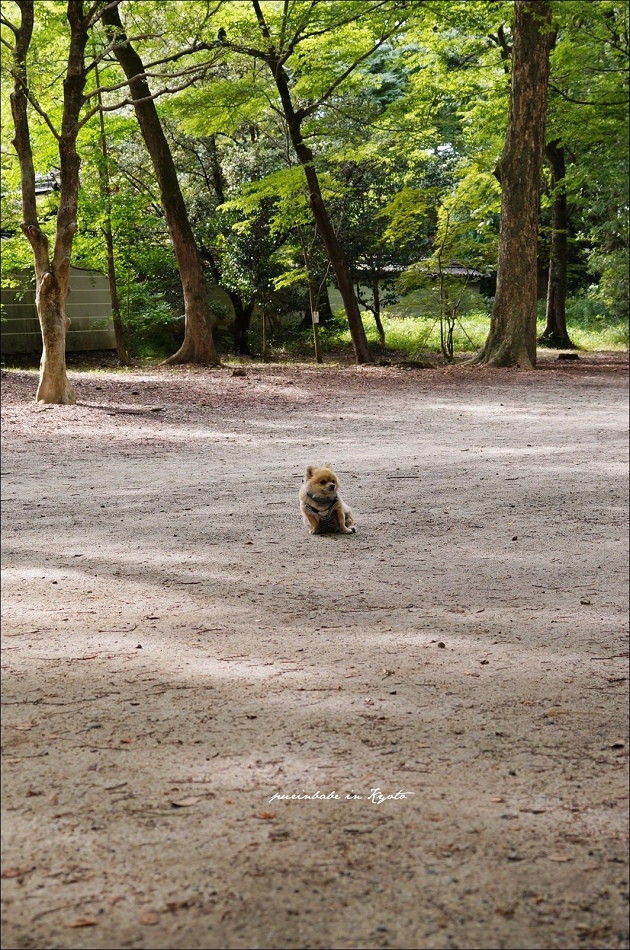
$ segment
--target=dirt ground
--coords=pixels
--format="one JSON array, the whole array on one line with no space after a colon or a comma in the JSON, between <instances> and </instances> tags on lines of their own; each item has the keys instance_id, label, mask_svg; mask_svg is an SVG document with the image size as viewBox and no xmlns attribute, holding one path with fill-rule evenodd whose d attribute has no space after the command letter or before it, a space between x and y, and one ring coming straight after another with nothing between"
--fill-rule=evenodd
<instances>
[{"instance_id":1,"label":"dirt ground","mask_svg":"<svg viewBox=\"0 0 630 950\"><path fill-rule=\"evenodd\" d=\"M561 362L547 356L537 371L250 365L242 376L230 368L71 372L79 403L72 408L35 405L35 373L3 371L3 948L628 948L627 358L621 353ZM298 491L305 464L332 462L357 522L357 535L311 537L300 521Z\"/></svg>"}]
</instances>

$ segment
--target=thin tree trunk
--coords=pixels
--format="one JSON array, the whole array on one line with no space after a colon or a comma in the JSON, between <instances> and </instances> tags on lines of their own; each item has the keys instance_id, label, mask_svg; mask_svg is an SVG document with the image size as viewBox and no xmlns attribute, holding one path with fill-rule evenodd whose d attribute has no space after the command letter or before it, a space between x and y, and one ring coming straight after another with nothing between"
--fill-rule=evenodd
<instances>
[{"instance_id":1,"label":"thin tree trunk","mask_svg":"<svg viewBox=\"0 0 630 950\"><path fill-rule=\"evenodd\" d=\"M557 141L548 143L545 150L552 172L553 201L551 212L551 242L549 266L546 311L546 326L538 341L547 345L565 349L574 349L575 345L570 339L566 324L566 306L568 255L568 211L565 184L565 164L564 149Z\"/></svg>"},{"instance_id":2,"label":"thin tree trunk","mask_svg":"<svg viewBox=\"0 0 630 950\"><path fill-rule=\"evenodd\" d=\"M312 163L313 157L311 150L302 143L298 144L297 136L293 143L297 154L304 168L310 191L310 202L316 224L330 262L334 272L347 316L357 364L361 364L371 362L371 356L358 304L349 273L336 235L323 200L317 174ZM298 136L301 141L301 135L298 129Z\"/></svg>"},{"instance_id":3,"label":"thin tree trunk","mask_svg":"<svg viewBox=\"0 0 630 950\"><path fill-rule=\"evenodd\" d=\"M161 200L172 241L182 284L185 313L185 335L181 348L165 362L167 364L191 363L217 365L219 361L214 345L210 325L206 289L201 261L186 209L170 148L167 141L146 79L140 77L145 71L142 60L127 39L117 7L104 9L102 18L110 37L116 41L114 52L127 78L141 132L151 159L160 190Z\"/></svg>"},{"instance_id":4,"label":"thin tree trunk","mask_svg":"<svg viewBox=\"0 0 630 950\"><path fill-rule=\"evenodd\" d=\"M129 367L131 363L125 344L122 324L115 266L114 245L111 218L111 190L108 165L108 149L104 116L102 110L99 114L100 132L100 144L102 159L99 169L101 195L105 202L106 210L104 226L104 232L106 245L108 278L112 309L112 316L118 357L121 364ZM100 85L99 69L95 65L95 81L98 88ZM98 102L102 107L102 97L99 91L98 96Z\"/></svg>"},{"instance_id":5,"label":"thin tree trunk","mask_svg":"<svg viewBox=\"0 0 630 950\"><path fill-rule=\"evenodd\" d=\"M375 277L372 283L374 308L372 308L381 346L385 346L385 334L381 318L380 289L379 281L378 277Z\"/></svg>"},{"instance_id":6,"label":"thin tree trunk","mask_svg":"<svg viewBox=\"0 0 630 950\"><path fill-rule=\"evenodd\" d=\"M510 114L504 151L495 172L502 186L502 197L496 292L489 336L477 360L495 366L515 366L532 369L536 364L536 312L537 308L536 263L539 198L543 155L549 61L550 35L546 28L550 21L550 5L542 0L515 0L515 14Z\"/></svg>"},{"instance_id":7,"label":"thin tree trunk","mask_svg":"<svg viewBox=\"0 0 630 950\"><path fill-rule=\"evenodd\" d=\"M28 78L26 60L34 26L34 5L32 0L18 0L21 17L20 27L15 32L16 43L13 55L14 88L10 98L15 134L13 141L20 167L23 215L22 228L32 247L34 255L36 288L35 300L42 333L42 355L36 401L56 404L72 404L76 401L73 388L67 376L65 353L66 335L70 322L66 314L65 305L69 290L70 263L77 216L80 159L76 147L79 128L78 119L84 100L83 94L86 78L84 56L88 35L82 0L68 0L67 17L70 28L70 37L66 73L63 84L63 109L58 144L61 178L60 197L53 254L50 259L48 238L39 225L36 202L34 168L28 119Z\"/></svg>"},{"instance_id":8,"label":"thin tree trunk","mask_svg":"<svg viewBox=\"0 0 630 950\"><path fill-rule=\"evenodd\" d=\"M123 367L132 365L125 343L122 322L115 264L113 237L111 226L111 220L108 216L105 223L105 237L107 253L108 280L109 284L112 309L112 315L118 358Z\"/></svg>"},{"instance_id":9,"label":"thin tree trunk","mask_svg":"<svg viewBox=\"0 0 630 950\"><path fill-rule=\"evenodd\" d=\"M331 265L334 271L347 316L357 364L372 362L368 344L351 278L336 234L323 199L311 149L304 142L301 131L301 124L305 114L300 111L295 111L291 97L287 74L280 60L270 44L270 51L265 60L273 76L280 98L290 138L296 154L304 170L310 193L310 203L315 222ZM253 0L253 4L261 30L266 40L270 43L270 36L258 0Z\"/></svg>"}]
</instances>

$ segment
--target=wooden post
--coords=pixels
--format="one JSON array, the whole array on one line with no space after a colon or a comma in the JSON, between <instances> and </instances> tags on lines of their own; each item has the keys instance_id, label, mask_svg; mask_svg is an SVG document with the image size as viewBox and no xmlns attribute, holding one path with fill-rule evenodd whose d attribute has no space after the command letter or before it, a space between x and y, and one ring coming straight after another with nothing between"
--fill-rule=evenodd
<instances>
[{"instance_id":1,"label":"wooden post","mask_svg":"<svg viewBox=\"0 0 630 950\"><path fill-rule=\"evenodd\" d=\"M309 299L309 303L312 321L315 353L316 362L320 365L323 361L319 336L319 316L318 303L321 289L316 293L313 283L313 277L311 267L311 255L308 250L307 245L300 227L298 227L298 232L302 248L307 272Z\"/></svg>"},{"instance_id":2,"label":"wooden post","mask_svg":"<svg viewBox=\"0 0 630 950\"><path fill-rule=\"evenodd\" d=\"M266 316L264 308L262 311L262 352L263 360L266 360L267 350L267 335Z\"/></svg>"},{"instance_id":3,"label":"wooden post","mask_svg":"<svg viewBox=\"0 0 630 950\"><path fill-rule=\"evenodd\" d=\"M319 310L312 310L312 322L313 326L314 342L316 362L321 365L322 359L321 347L319 339Z\"/></svg>"}]
</instances>

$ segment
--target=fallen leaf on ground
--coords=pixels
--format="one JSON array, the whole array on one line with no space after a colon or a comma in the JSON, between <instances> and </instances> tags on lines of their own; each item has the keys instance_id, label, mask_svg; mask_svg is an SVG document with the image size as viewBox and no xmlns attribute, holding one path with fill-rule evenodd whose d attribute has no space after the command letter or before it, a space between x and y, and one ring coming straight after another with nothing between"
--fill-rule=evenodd
<instances>
[{"instance_id":1,"label":"fallen leaf on ground","mask_svg":"<svg viewBox=\"0 0 630 950\"><path fill-rule=\"evenodd\" d=\"M188 807L193 805L201 801L201 797L190 797L177 800L171 800L170 803L173 807Z\"/></svg>"},{"instance_id":2,"label":"fallen leaf on ground","mask_svg":"<svg viewBox=\"0 0 630 950\"><path fill-rule=\"evenodd\" d=\"M88 918L80 918L66 925L69 928L78 928L95 926L98 923L96 919Z\"/></svg>"},{"instance_id":3,"label":"fallen leaf on ground","mask_svg":"<svg viewBox=\"0 0 630 950\"><path fill-rule=\"evenodd\" d=\"M26 866L24 867L11 867L6 869L1 872L1 877L4 879L12 878L16 878L24 875L34 870L36 866Z\"/></svg>"},{"instance_id":4,"label":"fallen leaf on ground","mask_svg":"<svg viewBox=\"0 0 630 950\"><path fill-rule=\"evenodd\" d=\"M271 820L275 818L275 813L267 812L259 812L254 815L255 818L265 820Z\"/></svg>"},{"instance_id":5,"label":"fallen leaf on ground","mask_svg":"<svg viewBox=\"0 0 630 950\"><path fill-rule=\"evenodd\" d=\"M139 916L139 923L146 925L154 925L160 922L160 914L153 910L144 910Z\"/></svg>"}]
</instances>

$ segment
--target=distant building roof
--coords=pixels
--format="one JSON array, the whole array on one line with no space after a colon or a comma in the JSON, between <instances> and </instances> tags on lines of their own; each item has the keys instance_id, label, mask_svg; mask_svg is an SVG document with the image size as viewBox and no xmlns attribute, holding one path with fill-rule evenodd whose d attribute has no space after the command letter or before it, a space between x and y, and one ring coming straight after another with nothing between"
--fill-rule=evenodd
<instances>
[{"instance_id":1,"label":"distant building roof","mask_svg":"<svg viewBox=\"0 0 630 950\"><path fill-rule=\"evenodd\" d=\"M472 267L463 265L456 261L451 261L448 265L442 266L441 272L453 276L458 276L472 278L483 278L486 274ZM432 275L438 275L441 270L431 262L426 261L424 262L419 262L415 265L416 269L425 270Z\"/></svg>"},{"instance_id":2,"label":"distant building roof","mask_svg":"<svg viewBox=\"0 0 630 950\"><path fill-rule=\"evenodd\" d=\"M463 277L474 279L480 279L489 275L472 267L463 265L456 261L451 261L450 264L442 266L442 273L452 276ZM389 264L379 268L379 275L385 278L394 276L400 274L409 269L407 266L401 265ZM411 266L416 270L424 270L428 274L432 276L438 276L439 270L431 261L420 261ZM372 269L368 266L359 264L355 268L356 273L373 273Z\"/></svg>"},{"instance_id":3,"label":"distant building roof","mask_svg":"<svg viewBox=\"0 0 630 950\"><path fill-rule=\"evenodd\" d=\"M60 185L54 172L50 172L45 174L35 174L35 195L45 195L60 190Z\"/></svg>"}]
</instances>

